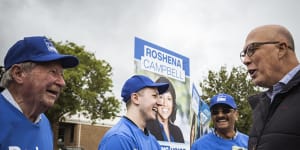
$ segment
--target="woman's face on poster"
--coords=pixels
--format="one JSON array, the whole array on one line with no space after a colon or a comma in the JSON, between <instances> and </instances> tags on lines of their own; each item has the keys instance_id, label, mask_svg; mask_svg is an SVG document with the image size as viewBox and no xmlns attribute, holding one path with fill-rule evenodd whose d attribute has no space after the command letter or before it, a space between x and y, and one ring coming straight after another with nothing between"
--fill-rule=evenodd
<instances>
[{"instance_id":1,"label":"woman's face on poster","mask_svg":"<svg viewBox=\"0 0 300 150\"><path fill-rule=\"evenodd\" d=\"M162 103L162 105L158 107L158 116L163 120L168 120L172 112L173 108L173 98L170 92L168 91L164 93L159 96L160 99Z\"/></svg>"}]
</instances>

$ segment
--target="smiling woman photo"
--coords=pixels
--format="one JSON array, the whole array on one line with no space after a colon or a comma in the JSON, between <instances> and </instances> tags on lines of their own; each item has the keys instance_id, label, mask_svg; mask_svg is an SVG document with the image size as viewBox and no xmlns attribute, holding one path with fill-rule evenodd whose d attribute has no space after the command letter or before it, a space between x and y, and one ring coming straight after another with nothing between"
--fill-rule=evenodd
<instances>
[{"instance_id":1,"label":"smiling woman photo","mask_svg":"<svg viewBox=\"0 0 300 150\"><path fill-rule=\"evenodd\" d=\"M156 118L156 120L148 122L147 123L147 127L154 136L160 141L164 141L175 142L184 143L184 140L182 132L178 126L173 123L176 119L176 110L177 112L176 103L176 93L174 88L170 80L165 77L161 77L156 80L157 83L169 83L169 87L168 89L165 93L161 94L160 93L160 98L162 105L158 107L158 112Z\"/></svg>"}]
</instances>

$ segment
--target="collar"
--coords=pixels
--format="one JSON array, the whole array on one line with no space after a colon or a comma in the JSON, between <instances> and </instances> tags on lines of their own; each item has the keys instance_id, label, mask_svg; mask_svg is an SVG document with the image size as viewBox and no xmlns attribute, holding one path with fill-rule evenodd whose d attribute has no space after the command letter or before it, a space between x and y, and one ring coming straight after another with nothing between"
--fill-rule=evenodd
<instances>
[{"instance_id":1,"label":"collar","mask_svg":"<svg viewBox=\"0 0 300 150\"><path fill-rule=\"evenodd\" d=\"M283 86L287 84L296 74L300 69L300 64L299 64L295 67L284 76L280 81L273 85L271 89L266 92L267 96L272 99L270 100L272 101L274 97L274 96L282 90Z\"/></svg>"},{"instance_id":2,"label":"collar","mask_svg":"<svg viewBox=\"0 0 300 150\"><path fill-rule=\"evenodd\" d=\"M228 139L227 138L223 138L222 136L217 133L215 129L213 129L213 134L220 138L225 140L235 140L238 134L238 132L235 128L235 134L232 138L228 138Z\"/></svg>"},{"instance_id":3,"label":"collar","mask_svg":"<svg viewBox=\"0 0 300 150\"><path fill-rule=\"evenodd\" d=\"M5 97L6 100L18 110L23 114L23 112L20 106L19 105L14 99L9 91L10 90L4 89L6 90L3 90L1 94ZM34 122L36 125L41 119L41 115L39 115L39 116Z\"/></svg>"},{"instance_id":4,"label":"collar","mask_svg":"<svg viewBox=\"0 0 300 150\"><path fill-rule=\"evenodd\" d=\"M280 83L287 84L296 74L300 69L300 64L298 64L298 65L285 75L279 82Z\"/></svg>"},{"instance_id":5,"label":"collar","mask_svg":"<svg viewBox=\"0 0 300 150\"><path fill-rule=\"evenodd\" d=\"M124 116L122 117L126 119L138 128L140 129L133 121L126 116ZM144 131L143 131L145 135L149 136L149 132L146 127L145 129L144 127Z\"/></svg>"}]
</instances>

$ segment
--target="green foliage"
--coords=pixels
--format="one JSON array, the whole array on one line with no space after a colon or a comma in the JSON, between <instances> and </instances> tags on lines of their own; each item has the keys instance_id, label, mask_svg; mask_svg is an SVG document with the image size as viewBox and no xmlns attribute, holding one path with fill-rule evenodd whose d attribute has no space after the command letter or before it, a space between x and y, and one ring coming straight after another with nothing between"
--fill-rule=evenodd
<instances>
[{"instance_id":1,"label":"green foliage","mask_svg":"<svg viewBox=\"0 0 300 150\"><path fill-rule=\"evenodd\" d=\"M115 98L112 93L112 79L111 81L112 70L111 66L104 60L97 60L93 54L88 52L84 50L84 47L77 46L75 43L69 42L64 43L60 42L53 42L58 51L63 54L68 54L75 55L79 59L80 63L77 67L69 69L64 70L64 75L66 86L63 91L58 100L55 104L53 108L49 109L46 114L51 122L54 123L66 118L62 117L66 114L75 114L78 112L84 112L84 115L94 121L97 119L108 119L113 118L119 113L120 109L120 101Z\"/></svg>"},{"instance_id":2,"label":"green foliage","mask_svg":"<svg viewBox=\"0 0 300 150\"><path fill-rule=\"evenodd\" d=\"M226 66L222 66L220 70L216 72L209 70L207 78L203 80L200 84L203 93L202 98L202 99L208 103L209 103L211 97L219 93L225 93L229 94L233 96L237 104L239 113L239 120L238 120L236 125L239 131L246 133L249 131L252 120L251 114L251 110L250 106L247 101L247 97L254 94L259 92L260 90L257 86L256 88L248 77L247 79L247 73L246 69L240 66L238 67L233 67L231 71L232 72L227 72Z\"/></svg>"}]
</instances>

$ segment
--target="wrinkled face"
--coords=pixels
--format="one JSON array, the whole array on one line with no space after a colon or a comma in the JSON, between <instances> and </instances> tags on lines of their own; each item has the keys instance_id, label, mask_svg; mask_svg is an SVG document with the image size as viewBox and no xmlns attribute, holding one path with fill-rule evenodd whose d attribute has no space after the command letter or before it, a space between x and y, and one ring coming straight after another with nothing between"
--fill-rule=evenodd
<instances>
[{"instance_id":1,"label":"wrinkled face","mask_svg":"<svg viewBox=\"0 0 300 150\"><path fill-rule=\"evenodd\" d=\"M159 100L159 94L157 89L155 88L147 88L147 87L137 92L140 104L139 107L140 105L139 111L140 109L141 114L145 119L145 121L151 120L155 120L157 111L158 109L158 105L162 105L161 104Z\"/></svg>"},{"instance_id":2,"label":"wrinkled face","mask_svg":"<svg viewBox=\"0 0 300 150\"><path fill-rule=\"evenodd\" d=\"M277 82L278 79L273 75L276 75L278 70L279 70L278 65L279 61L277 56L278 54L278 44L281 44L279 43L271 43L265 44L255 45L260 40L253 39L249 39L246 43L245 50L244 48L245 56L243 62L247 67L248 72L254 84L263 87L270 87ZM248 57L249 52L253 54L249 56Z\"/></svg>"},{"instance_id":3,"label":"wrinkled face","mask_svg":"<svg viewBox=\"0 0 300 150\"><path fill-rule=\"evenodd\" d=\"M53 106L55 101L57 100L63 87L65 86L65 82L63 78L63 69L61 65L57 62L51 62L53 63L45 64L39 64L32 69L33 70L24 72L23 81L23 87L24 99L29 100L32 105L37 108L40 107L47 109Z\"/></svg>"},{"instance_id":4,"label":"wrinkled face","mask_svg":"<svg viewBox=\"0 0 300 150\"><path fill-rule=\"evenodd\" d=\"M230 106L222 104L218 104L214 106L213 106L211 110L211 114L213 123L216 130L223 130L225 131L234 130L235 121L236 121L238 116L237 111L231 108Z\"/></svg>"},{"instance_id":5,"label":"wrinkled face","mask_svg":"<svg viewBox=\"0 0 300 150\"><path fill-rule=\"evenodd\" d=\"M294 57L293 49L294 51L293 41L291 36L289 32L284 28L280 26L274 25L266 25L253 29L248 35L245 41L244 48L240 54L243 64L246 65L249 74L252 79L253 83L259 86L263 87L270 88L280 80L286 74L289 69L287 68L292 68L293 66L298 64L298 61L293 62L295 58Z\"/></svg>"},{"instance_id":6,"label":"wrinkled face","mask_svg":"<svg viewBox=\"0 0 300 150\"><path fill-rule=\"evenodd\" d=\"M169 91L164 93L159 96L160 100L162 103L162 105L158 107L158 117L162 120L168 120L171 115L171 114L173 110L173 98L170 92Z\"/></svg>"}]
</instances>

